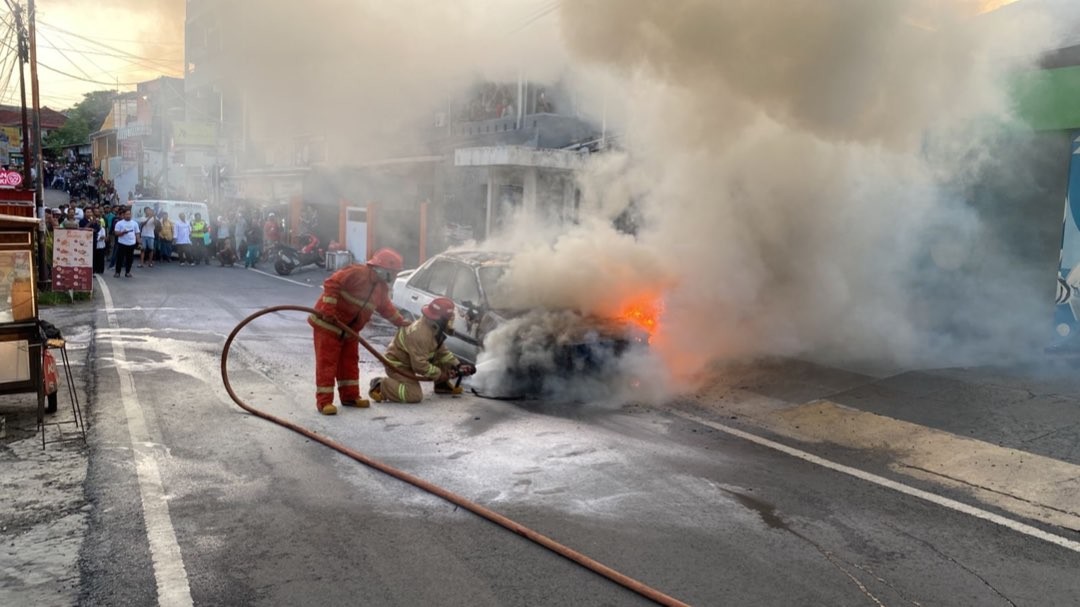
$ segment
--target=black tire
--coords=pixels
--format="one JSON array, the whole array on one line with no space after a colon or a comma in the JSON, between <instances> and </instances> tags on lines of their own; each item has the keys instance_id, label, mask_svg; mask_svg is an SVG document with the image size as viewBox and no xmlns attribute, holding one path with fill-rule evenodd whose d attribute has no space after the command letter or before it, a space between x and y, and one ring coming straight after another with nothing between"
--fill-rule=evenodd
<instances>
[{"instance_id":1,"label":"black tire","mask_svg":"<svg viewBox=\"0 0 1080 607\"><path fill-rule=\"evenodd\" d=\"M46 413L56 413L58 409L58 394L54 392L54 393L47 395L47 402Z\"/></svg>"},{"instance_id":2,"label":"black tire","mask_svg":"<svg viewBox=\"0 0 1080 607\"><path fill-rule=\"evenodd\" d=\"M280 258L275 261L275 270L279 275L286 276L290 274L293 270L294 266Z\"/></svg>"}]
</instances>

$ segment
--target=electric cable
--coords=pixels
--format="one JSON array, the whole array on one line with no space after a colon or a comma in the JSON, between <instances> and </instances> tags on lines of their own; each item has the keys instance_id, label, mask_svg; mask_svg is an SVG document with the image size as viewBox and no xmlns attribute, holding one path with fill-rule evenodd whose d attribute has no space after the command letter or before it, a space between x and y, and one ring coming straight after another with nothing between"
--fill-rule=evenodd
<instances>
[{"instance_id":1,"label":"electric cable","mask_svg":"<svg viewBox=\"0 0 1080 607\"><path fill-rule=\"evenodd\" d=\"M108 71L95 61L84 52L79 51L79 49L62 49L51 40L46 34L43 28L39 28L38 34L41 38L47 48L51 48L65 57L73 65L77 65L65 54L65 50L70 50L73 52L80 52L86 60L90 62L95 67L102 72ZM92 77L92 76L79 68L88 77Z\"/></svg>"},{"instance_id":2,"label":"electric cable","mask_svg":"<svg viewBox=\"0 0 1080 607\"><path fill-rule=\"evenodd\" d=\"M43 21L38 20L38 25L71 38L81 40L94 46L98 47L121 54L125 58L131 59L131 63L140 65L148 70L155 71L176 71L175 65L170 65L137 55L112 46L104 44L93 39Z\"/></svg>"},{"instance_id":3,"label":"electric cable","mask_svg":"<svg viewBox=\"0 0 1080 607\"><path fill-rule=\"evenodd\" d=\"M66 52L58 48L47 39L44 32L38 32L42 40L46 42L46 47L55 50L70 64L74 67L87 78L91 78L92 76L78 64L68 56Z\"/></svg>"},{"instance_id":4,"label":"electric cable","mask_svg":"<svg viewBox=\"0 0 1080 607\"><path fill-rule=\"evenodd\" d=\"M246 317L234 328L225 341L221 356L221 373L225 388L232 400L243 409L256 416L273 422L320 443L361 463L430 493L507 529L660 605L675 607L689 607L685 603L623 574L513 520L434 484L388 465L334 441L300 425L260 410L243 401L232 388L227 371L228 355L233 342L240 331L251 322L264 315L284 311L295 311L321 315L315 309L296 305L278 305L259 310ZM336 324L353 337L382 363L388 365L386 359L356 332L341 323ZM409 372L400 369L401 374L414 379L421 379Z\"/></svg>"}]
</instances>

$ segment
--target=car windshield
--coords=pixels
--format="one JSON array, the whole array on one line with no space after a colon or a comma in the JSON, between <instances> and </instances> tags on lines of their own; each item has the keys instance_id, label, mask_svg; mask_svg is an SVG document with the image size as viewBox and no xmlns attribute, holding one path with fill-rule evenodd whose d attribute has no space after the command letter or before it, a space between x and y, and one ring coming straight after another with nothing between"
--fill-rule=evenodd
<instances>
[{"instance_id":1,"label":"car windshield","mask_svg":"<svg viewBox=\"0 0 1080 607\"><path fill-rule=\"evenodd\" d=\"M505 274L507 270L507 265L492 265L481 266L478 271L481 287L488 300L489 305L496 310L501 308L498 296L498 283Z\"/></svg>"}]
</instances>

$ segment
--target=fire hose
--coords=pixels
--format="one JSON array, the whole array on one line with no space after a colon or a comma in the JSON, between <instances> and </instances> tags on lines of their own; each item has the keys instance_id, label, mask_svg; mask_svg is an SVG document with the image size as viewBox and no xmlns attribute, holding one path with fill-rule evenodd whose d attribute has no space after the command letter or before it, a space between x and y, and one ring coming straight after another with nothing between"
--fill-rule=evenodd
<instances>
[{"instance_id":1,"label":"fire hose","mask_svg":"<svg viewBox=\"0 0 1080 607\"><path fill-rule=\"evenodd\" d=\"M685 607L687 604L680 601L598 562L554 540L496 512L422 479L388 465L323 436L298 424L260 410L243 401L232 388L227 371L228 354L235 338L244 327L259 317L276 312L295 311L322 316L312 308L296 305L279 305L262 309L246 317L234 328L225 341L221 356L221 373L226 391L235 403L247 412L280 425L337 451L363 464L439 497L509 530L660 605ZM422 378L404 369L390 365L386 358L356 332L342 323L335 321L336 325L354 338L381 363L406 377L420 381L432 381L427 378Z\"/></svg>"}]
</instances>

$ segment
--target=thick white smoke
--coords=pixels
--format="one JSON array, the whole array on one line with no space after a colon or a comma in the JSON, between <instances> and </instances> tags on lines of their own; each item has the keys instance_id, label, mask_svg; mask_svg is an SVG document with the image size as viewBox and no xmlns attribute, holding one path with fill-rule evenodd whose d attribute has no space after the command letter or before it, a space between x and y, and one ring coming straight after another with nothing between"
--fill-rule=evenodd
<instances>
[{"instance_id":1,"label":"thick white smoke","mask_svg":"<svg viewBox=\"0 0 1080 607\"><path fill-rule=\"evenodd\" d=\"M262 137L333 133L328 162L347 164L411 153L426 137L424 129L438 105L481 78L514 79L523 65L531 79L572 82L581 107L590 103L622 151L597 155L580 179L584 208L580 224L568 228L542 217L521 218L487 247L518 252L501 294L513 305L577 310L580 314L619 315L630 301L662 297L665 311L652 345L678 375L691 375L714 361L777 355L809 356L833 361L920 364L967 362L1011 354L1038 344L1049 318L1054 267L1043 274L1018 261L968 194L983 178L1000 122L1011 122L1007 75L1055 44L1050 20L1031 13L1004 19L973 15L969 0L792 0L780 3L703 0L579 0L559 2L558 20L540 19L553 3L524 1L496 9L478 2L438 3L313 0L298 15L293 2L239 2L231 34L232 77L245 88L249 140L257 148ZM635 237L615 231L611 221L630 209L640 219Z\"/></svg>"},{"instance_id":2,"label":"thick white smoke","mask_svg":"<svg viewBox=\"0 0 1080 607\"><path fill-rule=\"evenodd\" d=\"M968 15L968 4L911 0L752 2L595 0L564 3L562 24L574 57L623 76L624 160L606 159L583 179L592 204L610 212L613 194L640 206L644 219L634 255L618 254L616 259L650 258L637 282L646 290L652 276L675 281L665 296L666 312L658 345L679 372L693 372L710 361L770 355L803 355L836 361L923 364L967 362L1022 352L1045 338L1051 277L1027 271L992 241L978 209L956 195L979 177L994 124L1011 120L1007 75L1054 44L1049 20L1029 13L1006 21ZM587 238L598 250L615 237L594 228L586 236L571 234L550 250L556 255L564 242ZM585 281L563 285L575 301L591 290ZM570 255L550 263L573 273L581 258Z\"/></svg>"}]
</instances>

